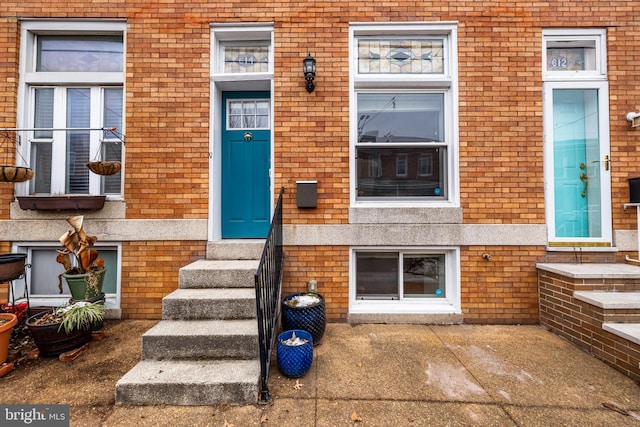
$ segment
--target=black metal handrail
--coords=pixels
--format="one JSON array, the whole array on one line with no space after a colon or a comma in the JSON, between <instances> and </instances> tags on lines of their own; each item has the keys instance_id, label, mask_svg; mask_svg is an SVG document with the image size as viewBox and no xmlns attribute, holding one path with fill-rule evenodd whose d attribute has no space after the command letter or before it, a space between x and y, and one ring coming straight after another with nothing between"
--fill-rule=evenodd
<instances>
[{"instance_id":1,"label":"black metal handrail","mask_svg":"<svg viewBox=\"0 0 640 427\"><path fill-rule=\"evenodd\" d=\"M259 340L260 360L261 370L259 403L268 403L271 399L267 384L271 359L275 338L281 293L281 288L284 260L282 229L282 202L284 187L282 187L277 201L269 231L255 277L256 302Z\"/></svg>"}]
</instances>

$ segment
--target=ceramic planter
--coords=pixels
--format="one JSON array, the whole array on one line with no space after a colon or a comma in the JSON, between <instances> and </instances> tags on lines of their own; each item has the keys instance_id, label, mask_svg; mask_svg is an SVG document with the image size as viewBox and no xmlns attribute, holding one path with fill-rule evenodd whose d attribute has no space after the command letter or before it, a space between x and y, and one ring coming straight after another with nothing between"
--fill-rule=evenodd
<instances>
[{"instance_id":1,"label":"ceramic planter","mask_svg":"<svg viewBox=\"0 0 640 427\"><path fill-rule=\"evenodd\" d=\"M281 321L283 330L287 330L300 329L309 332L313 338L313 344L317 345L323 336L326 328L326 314L325 301L322 295L316 293L306 292L302 292L288 295L282 300L281 309ZM317 297L318 302L308 305L302 305L294 306L289 303L292 299L307 295Z\"/></svg>"},{"instance_id":2,"label":"ceramic planter","mask_svg":"<svg viewBox=\"0 0 640 427\"><path fill-rule=\"evenodd\" d=\"M13 327L17 324L17 315L10 313L0 313L0 319L7 322L0 325L0 364L5 362L8 356L8 350L12 331Z\"/></svg>"},{"instance_id":3,"label":"ceramic planter","mask_svg":"<svg viewBox=\"0 0 640 427\"><path fill-rule=\"evenodd\" d=\"M312 365L313 357L313 338L309 332L302 330L289 330L281 333L278 337L277 348L276 352L278 368L282 374L288 377L293 378L301 377L306 374ZM305 342L298 345L288 345L287 341L291 339L294 334L300 340Z\"/></svg>"},{"instance_id":4,"label":"ceramic planter","mask_svg":"<svg viewBox=\"0 0 640 427\"><path fill-rule=\"evenodd\" d=\"M102 288L105 274L107 269L105 268L94 273L97 275L97 282L96 287L91 287L87 285L87 279L88 273L82 274L71 274L65 273L63 274L71 293L73 301L82 301L94 299L102 294Z\"/></svg>"}]
</instances>

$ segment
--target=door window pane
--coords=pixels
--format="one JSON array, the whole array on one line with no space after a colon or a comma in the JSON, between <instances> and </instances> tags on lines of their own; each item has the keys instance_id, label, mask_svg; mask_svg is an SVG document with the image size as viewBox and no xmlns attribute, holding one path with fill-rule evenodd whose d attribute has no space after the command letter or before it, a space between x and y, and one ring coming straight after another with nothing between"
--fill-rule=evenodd
<instances>
[{"instance_id":1,"label":"door window pane","mask_svg":"<svg viewBox=\"0 0 640 427\"><path fill-rule=\"evenodd\" d=\"M561 89L553 91L553 132L555 223L556 237L577 238L602 236L601 213L600 163L599 158L600 147L599 134L598 91L594 89L583 90L569 89Z\"/></svg>"}]
</instances>

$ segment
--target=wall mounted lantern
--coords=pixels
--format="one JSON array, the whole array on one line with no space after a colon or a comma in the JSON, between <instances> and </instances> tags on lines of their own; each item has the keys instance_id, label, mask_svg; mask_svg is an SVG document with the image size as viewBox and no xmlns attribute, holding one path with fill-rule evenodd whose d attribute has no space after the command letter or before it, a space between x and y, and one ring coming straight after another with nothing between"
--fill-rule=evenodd
<instances>
[{"instance_id":1,"label":"wall mounted lantern","mask_svg":"<svg viewBox=\"0 0 640 427\"><path fill-rule=\"evenodd\" d=\"M629 112L626 116L626 118L630 123L631 121L631 128L640 126L640 113L633 112Z\"/></svg>"},{"instance_id":2,"label":"wall mounted lantern","mask_svg":"<svg viewBox=\"0 0 640 427\"><path fill-rule=\"evenodd\" d=\"M312 57L310 52L303 61L303 71L306 82L306 89L309 93L313 92L315 86L313 82L316 72L316 60Z\"/></svg>"}]
</instances>

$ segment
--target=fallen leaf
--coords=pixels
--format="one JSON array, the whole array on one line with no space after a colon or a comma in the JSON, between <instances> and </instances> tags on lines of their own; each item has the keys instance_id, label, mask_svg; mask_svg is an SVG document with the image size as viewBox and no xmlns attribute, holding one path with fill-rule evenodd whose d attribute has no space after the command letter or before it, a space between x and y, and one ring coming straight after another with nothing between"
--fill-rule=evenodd
<instances>
[{"instance_id":1,"label":"fallen leaf","mask_svg":"<svg viewBox=\"0 0 640 427\"><path fill-rule=\"evenodd\" d=\"M358 362L357 365L357 367L361 368L363 366L362 362Z\"/></svg>"},{"instance_id":2,"label":"fallen leaf","mask_svg":"<svg viewBox=\"0 0 640 427\"><path fill-rule=\"evenodd\" d=\"M296 390L300 390L302 388L303 384L299 382L299 379L296 379L296 382L294 386L292 387Z\"/></svg>"},{"instance_id":3,"label":"fallen leaf","mask_svg":"<svg viewBox=\"0 0 640 427\"><path fill-rule=\"evenodd\" d=\"M606 402L601 405L611 410L619 413L628 417L629 413L615 404L613 403L608 403Z\"/></svg>"},{"instance_id":4,"label":"fallen leaf","mask_svg":"<svg viewBox=\"0 0 640 427\"><path fill-rule=\"evenodd\" d=\"M227 422L226 418L224 421L224 425L222 426L227 427L236 427L232 424Z\"/></svg>"},{"instance_id":5,"label":"fallen leaf","mask_svg":"<svg viewBox=\"0 0 640 427\"><path fill-rule=\"evenodd\" d=\"M260 420L261 425L262 424L267 423L268 419L268 416L265 414L263 414Z\"/></svg>"},{"instance_id":6,"label":"fallen leaf","mask_svg":"<svg viewBox=\"0 0 640 427\"><path fill-rule=\"evenodd\" d=\"M351 415L351 419L352 423L361 422L362 420L362 419L354 410Z\"/></svg>"}]
</instances>

